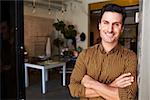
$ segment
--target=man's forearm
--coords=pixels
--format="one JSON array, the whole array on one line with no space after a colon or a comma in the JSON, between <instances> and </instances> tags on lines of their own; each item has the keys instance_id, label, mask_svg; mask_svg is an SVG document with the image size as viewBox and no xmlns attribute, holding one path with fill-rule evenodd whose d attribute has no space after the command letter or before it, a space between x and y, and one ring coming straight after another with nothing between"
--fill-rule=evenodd
<instances>
[{"instance_id":1,"label":"man's forearm","mask_svg":"<svg viewBox=\"0 0 150 100\"><path fill-rule=\"evenodd\" d=\"M81 83L83 85L87 88L95 90L95 92L99 95L97 96L101 96L106 99L111 100L119 100L119 98L118 87L113 87L106 84L101 83L95 80L89 76L87 75L85 75L82 80ZM88 95L90 92L87 92Z\"/></svg>"},{"instance_id":2,"label":"man's forearm","mask_svg":"<svg viewBox=\"0 0 150 100\"><path fill-rule=\"evenodd\" d=\"M85 95L85 97L93 98L94 97L98 97L102 96L104 98L108 100L119 100L119 95L118 97L119 93L118 95L118 89L116 88L111 87L101 83L99 84L96 85L98 86L94 85L96 86L92 89L93 88L86 88Z\"/></svg>"},{"instance_id":3,"label":"man's forearm","mask_svg":"<svg viewBox=\"0 0 150 100\"><path fill-rule=\"evenodd\" d=\"M96 90L94 91L100 95L98 96L101 96L106 99L109 100L119 100L119 97L118 88L108 86L108 85L101 83L97 81L93 81L93 84L91 84L91 88L94 90Z\"/></svg>"},{"instance_id":4,"label":"man's forearm","mask_svg":"<svg viewBox=\"0 0 150 100\"><path fill-rule=\"evenodd\" d=\"M99 97L100 96L95 90L88 88L86 88L85 93L85 97L91 98L95 97Z\"/></svg>"}]
</instances>

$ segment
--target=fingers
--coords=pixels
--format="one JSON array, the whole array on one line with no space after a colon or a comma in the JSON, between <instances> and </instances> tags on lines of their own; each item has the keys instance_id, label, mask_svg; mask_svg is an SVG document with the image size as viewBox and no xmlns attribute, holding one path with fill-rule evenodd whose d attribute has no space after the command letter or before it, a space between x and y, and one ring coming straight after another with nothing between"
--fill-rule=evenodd
<instances>
[{"instance_id":1,"label":"fingers","mask_svg":"<svg viewBox=\"0 0 150 100\"><path fill-rule=\"evenodd\" d=\"M120 88L124 88L131 85L133 83L127 83L125 84L119 85L118 87Z\"/></svg>"},{"instance_id":2,"label":"fingers","mask_svg":"<svg viewBox=\"0 0 150 100\"><path fill-rule=\"evenodd\" d=\"M91 77L88 75L84 75L83 79L81 80L81 84L85 86L87 88L92 88L93 84L94 81L95 83L95 80Z\"/></svg>"},{"instance_id":3,"label":"fingers","mask_svg":"<svg viewBox=\"0 0 150 100\"><path fill-rule=\"evenodd\" d=\"M129 77L125 77L118 79L117 80L118 83L129 82L133 82L134 81L134 77L132 76L127 76Z\"/></svg>"},{"instance_id":4,"label":"fingers","mask_svg":"<svg viewBox=\"0 0 150 100\"><path fill-rule=\"evenodd\" d=\"M87 75L84 75L84 76L81 81L81 84L84 84L88 82L91 77Z\"/></svg>"},{"instance_id":5,"label":"fingers","mask_svg":"<svg viewBox=\"0 0 150 100\"><path fill-rule=\"evenodd\" d=\"M117 82L116 83L118 87L123 88L131 85L134 80L135 79L131 76L132 77L127 77L122 79Z\"/></svg>"},{"instance_id":6,"label":"fingers","mask_svg":"<svg viewBox=\"0 0 150 100\"><path fill-rule=\"evenodd\" d=\"M126 73L121 75L113 81L110 85L110 86L115 87L123 88L128 86L131 85L134 80L134 77L130 75L132 74L130 73Z\"/></svg>"},{"instance_id":7,"label":"fingers","mask_svg":"<svg viewBox=\"0 0 150 100\"><path fill-rule=\"evenodd\" d=\"M119 80L125 77L127 77L131 75L131 73L126 73L124 74L123 74L116 79L117 80Z\"/></svg>"}]
</instances>

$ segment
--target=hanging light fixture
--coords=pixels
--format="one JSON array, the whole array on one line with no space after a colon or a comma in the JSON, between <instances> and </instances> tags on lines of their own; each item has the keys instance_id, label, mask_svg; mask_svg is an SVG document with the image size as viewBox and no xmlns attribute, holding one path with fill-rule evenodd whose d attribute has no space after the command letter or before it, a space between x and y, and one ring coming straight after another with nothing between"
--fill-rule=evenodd
<instances>
[{"instance_id":1,"label":"hanging light fixture","mask_svg":"<svg viewBox=\"0 0 150 100\"><path fill-rule=\"evenodd\" d=\"M36 12L36 0L33 0L32 3L32 8L33 6L32 13L34 13Z\"/></svg>"},{"instance_id":2,"label":"hanging light fixture","mask_svg":"<svg viewBox=\"0 0 150 100\"><path fill-rule=\"evenodd\" d=\"M50 3L50 0L49 0L48 9L48 13L50 16L51 12Z\"/></svg>"},{"instance_id":3,"label":"hanging light fixture","mask_svg":"<svg viewBox=\"0 0 150 100\"><path fill-rule=\"evenodd\" d=\"M62 1L62 5L61 12L63 16L64 12L63 0Z\"/></svg>"}]
</instances>

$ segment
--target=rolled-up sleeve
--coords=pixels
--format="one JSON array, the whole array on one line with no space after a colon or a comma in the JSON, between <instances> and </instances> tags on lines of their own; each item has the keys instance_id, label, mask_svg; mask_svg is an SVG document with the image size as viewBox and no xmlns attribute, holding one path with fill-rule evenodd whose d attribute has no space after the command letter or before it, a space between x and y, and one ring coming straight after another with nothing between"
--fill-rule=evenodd
<instances>
[{"instance_id":1,"label":"rolled-up sleeve","mask_svg":"<svg viewBox=\"0 0 150 100\"><path fill-rule=\"evenodd\" d=\"M86 50L85 50L81 52L77 59L75 66L71 75L70 80L69 88L70 92L73 97L85 97L85 88L81 83L81 81L83 77L86 73Z\"/></svg>"},{"instance_id":2,"label":"rolled-up sleeve","mask_svg":"<svg viewBox=\"0 0 150 100\"><path fill-rule=\"evenodd\" d=\"M133 53L128 54L127 56L125 68L125 73L131 72L129 73L133 74L131 75L134 76L134 82L132 83L133 84L125 88L119 88L119 94L120 100L135 100L137 92L137 59L136 54L132 52Z\"/></svg>"}]
</instances>

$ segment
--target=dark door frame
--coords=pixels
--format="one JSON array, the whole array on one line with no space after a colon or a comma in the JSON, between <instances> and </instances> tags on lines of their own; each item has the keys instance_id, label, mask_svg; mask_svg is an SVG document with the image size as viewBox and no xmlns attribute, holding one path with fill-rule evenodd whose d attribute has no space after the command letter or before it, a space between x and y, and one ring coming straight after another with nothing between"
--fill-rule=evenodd
<instances>
[{"instance_id":1,"label":"dark door frame","mask_svg":"<svg viewBox=\"0 0 150 100\"><path fill-rule=\"evenodd\" d=\"M24 71L24 12L23 8L24 10L23 0L16 0L15 3L15 23L16 39L16 68L17 72L16 70L17 74L16 72L17 76L17 98L20 99L25 99L25 78L24 74L25 76Z\"/></svg>"}]
</instances>

